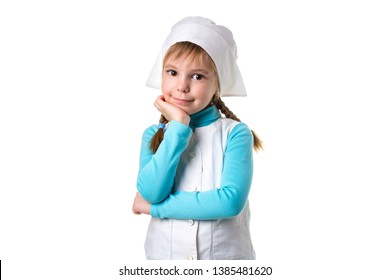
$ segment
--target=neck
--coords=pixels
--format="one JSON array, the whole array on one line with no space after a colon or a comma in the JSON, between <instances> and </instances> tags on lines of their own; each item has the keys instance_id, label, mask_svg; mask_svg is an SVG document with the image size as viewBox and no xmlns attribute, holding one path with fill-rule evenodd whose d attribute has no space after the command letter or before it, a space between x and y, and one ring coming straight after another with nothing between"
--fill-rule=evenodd
<instances>
[{"instance_id":1,"label":"neck","mask_svg":"<svg viewBox=\"0 0 390 280\"><path fill-rule=\"evenodd\" d=\"M221 117L221 116L218 110L215 106L210 106L190 116L191 118L189 126L193 129L204 126L206 126L214 122Z\"/></svg>"}]
</instances>

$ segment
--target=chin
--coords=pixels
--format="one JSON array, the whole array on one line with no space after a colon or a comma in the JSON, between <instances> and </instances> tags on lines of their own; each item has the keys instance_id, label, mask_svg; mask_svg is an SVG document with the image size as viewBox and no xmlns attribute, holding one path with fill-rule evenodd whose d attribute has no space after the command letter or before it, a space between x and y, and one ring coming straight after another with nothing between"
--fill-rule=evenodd
<instances>
[{"instance_id":1,"label":"chin","mask_svg":"<svg viewBox=\"0 0 390 280\"><path fill-rule=\"evenodd\" d=\"M189 115L194 114L193 110L190 108L186 106L179 105L174 103L173 105L177 106L179 108Z\"/></svg>"}]
</instances>

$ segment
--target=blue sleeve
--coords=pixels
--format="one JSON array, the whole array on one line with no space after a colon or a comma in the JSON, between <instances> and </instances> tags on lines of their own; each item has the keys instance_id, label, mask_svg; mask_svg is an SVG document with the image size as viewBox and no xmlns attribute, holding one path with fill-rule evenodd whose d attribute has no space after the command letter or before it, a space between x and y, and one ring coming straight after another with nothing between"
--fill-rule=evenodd
<instances>
[{"instance_id":1,"label":"blue sleeve","mask_svg":"<svg viewBox=\"0 0 390 280\"><path fill-rule=\"evenodd\" d=\"M224 158L224 164L222 173L221 186L213 190L202 192L189 192L177 191L169 195L163 202L151 205L151 216L161 218L185 219L208 220L227 218L235 216L241 212L245 205L248 197L253 175L253 136L249 128L245 124L240 123L233 129L229 135Z\"/></svg>"},{"instance_id":2,"label":"blue sleeve","mask_svg":"<svg viewBox=\"0 0 390 280\"><path fill-rule=\"evenodd\" d=\"M171 121L164 134L164 138L155 154L153 154L150 148L150 141L156 132L157 130L157 126L150 126L144 133L142 139L140 158L139 165L140 165L137 182L137 188L141 196L151 203L158 203L164 200L171 193L176 171L181 155L187 144L191 134L191 129L183 124L175 121Z\"/></svg>"}]
</instances>

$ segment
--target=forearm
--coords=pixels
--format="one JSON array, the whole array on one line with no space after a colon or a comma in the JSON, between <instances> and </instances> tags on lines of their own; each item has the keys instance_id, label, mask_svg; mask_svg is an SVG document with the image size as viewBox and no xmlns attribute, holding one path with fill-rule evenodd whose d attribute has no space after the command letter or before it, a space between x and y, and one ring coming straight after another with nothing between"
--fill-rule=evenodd
<instances>
[{"instance_id":1,"label":"forearm","mask_svg":"<svg viewBox=\"0 0 390 280\"><path fill-rule=\"evenodd\" d=\"M221 188L205 192L177 192L170 194L166 200L159 204L152 204L150 209L152 217L164 218L185 219L206 220L210 220L228 218L238 215L244 207L248 196L248 191L240 192L238 188L226 186Z\"/></svg>"},{"instance_id":2,"label":"forearm","mask_svg":"<svg viewBox=\"0 0 390 280\"><path fill-rule=\"evenodd\" d=\"M192 131L189 127L177 122L172 121L165 132L164 139L161 143L159 148L155 154L152 153L149 147L151 138L157 129L146 131L143 137L140 160L140 167L137 182L137 188L143 198L152 203L158 203L165 199L170 194L173 184L176 171L181 155L185 148Z\"/></svg>"}]
</instances>

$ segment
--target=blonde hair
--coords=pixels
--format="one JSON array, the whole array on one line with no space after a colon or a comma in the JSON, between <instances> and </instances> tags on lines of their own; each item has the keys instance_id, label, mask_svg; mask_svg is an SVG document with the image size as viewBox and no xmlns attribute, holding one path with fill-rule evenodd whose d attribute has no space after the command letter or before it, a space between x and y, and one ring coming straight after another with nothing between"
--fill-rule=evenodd
<instances>
[{"instance_id":1,"label":"blonde hair","mask_svg":"<svg viewBox=\"0 0 390 280\"><path fill-rule=\"evenodd\" d=\"M200 62L210 65L213 70L217 73L216 67L212 59L204 49L197 45L193 43L185 41L176 43L169 48L166 53L163 62L163 66L169 58L175 59L179 58L184 55ZM220 88L218 80L218 90L211 101L211 104L214 104L219 111L227 118L229 118L239 122L241 121L225 104L221 99L219 95L219 90ZM150 143L150 147L153 153L157 153L156 152L164 137L164 128L158 128ZM251 130L253 135L254 142L253 147L255 151L263 149L262 141L260 139L253 130ZM166 124L169 122L162 114L160 117L159 123Z\"/></svg>"}]
</instances>

